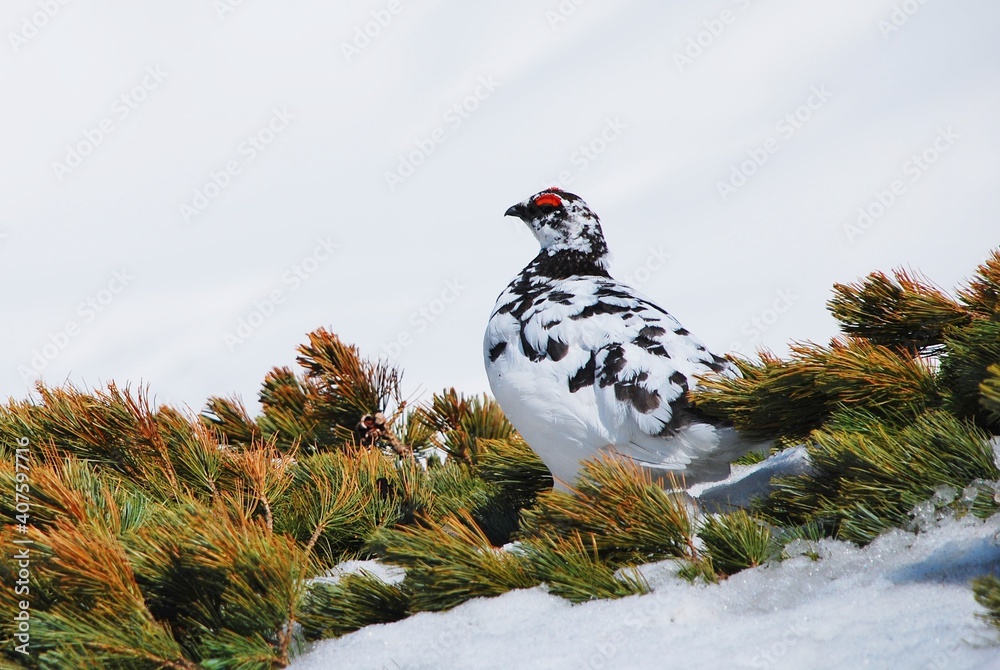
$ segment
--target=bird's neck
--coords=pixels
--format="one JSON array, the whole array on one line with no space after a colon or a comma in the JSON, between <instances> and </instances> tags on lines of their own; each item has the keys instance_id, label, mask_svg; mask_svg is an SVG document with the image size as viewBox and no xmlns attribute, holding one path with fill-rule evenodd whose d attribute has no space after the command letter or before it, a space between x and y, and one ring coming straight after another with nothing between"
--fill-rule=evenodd
<instances>
[{"instance_id":1,"label":"bird's neck","mask_svg":"<svg viewBox=\"0 0 1000 670\"><path fill-rule=\"evenodd\" d=\"M590 250L586 251L570 247L561 247L557 245L542 249L526 269L529 273L553 279L562 279L574 276L591 276L610 277L608 270L610 258L605 246L602 250Z\"/></svg>"}]
</instances>

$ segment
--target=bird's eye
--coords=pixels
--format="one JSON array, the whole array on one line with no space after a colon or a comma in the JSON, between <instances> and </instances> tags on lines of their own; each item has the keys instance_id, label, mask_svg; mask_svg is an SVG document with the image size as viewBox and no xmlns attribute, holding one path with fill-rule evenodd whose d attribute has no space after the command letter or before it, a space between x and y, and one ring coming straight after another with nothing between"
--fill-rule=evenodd
<instances>
[{"instance_id":1,"label":"bird's eye","mask_svg":"<svg viewBox=\"0 0 1000 670\"><path fill-rule=\"evenodd\" d=\"M546 193L535 198L534 203L535 205L540 207L544 206L559 207L563 205L561 198L554 194L550 193Z\"/></svg>"}]
</instances>

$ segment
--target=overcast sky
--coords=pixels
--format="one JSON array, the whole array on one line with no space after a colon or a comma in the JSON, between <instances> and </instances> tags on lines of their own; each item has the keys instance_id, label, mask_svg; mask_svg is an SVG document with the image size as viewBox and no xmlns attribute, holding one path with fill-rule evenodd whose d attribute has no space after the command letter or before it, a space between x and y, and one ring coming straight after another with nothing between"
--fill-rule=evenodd
<instances>
[{"instance_id":1,"label":"overcast sky","mask_svg":"<svg viewBox=\"0 0 1000 670\"><path fill-rule=\"evenodd\" d=\"M253 407L263 375L273 366L293 364L296 348L315 327L327 326L371 356L390 356L405 370L404 389L414 395L450 387L483 392L482 333L497 294L538 251L532 236L503 210L538 190L557 183L578 194L599 214L614 257L613 275L631 280L719 353L768 346L782 352L790 338L825 342L836 330L824 306L834 282L852 281L873 270L910 266L951 289L997 246L1000 163L1000 5L989 0L629 2L590 0L480 4L450 0L281 3L263 0L175 0L159 3L5 0L0 10L3 146L0 155L0 325L0 396L24 397L38 375L51 384L149 383L157 400L200 409L208 396L238 393Z\"/></svg>"}]
</instances>

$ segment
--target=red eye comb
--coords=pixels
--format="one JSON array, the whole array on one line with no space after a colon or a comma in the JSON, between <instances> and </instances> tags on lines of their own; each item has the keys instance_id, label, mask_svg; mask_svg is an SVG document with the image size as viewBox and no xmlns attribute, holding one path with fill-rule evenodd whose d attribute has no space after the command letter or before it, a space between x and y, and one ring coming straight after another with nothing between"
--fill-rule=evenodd
<instances>
[{"instance_id":1,"label":"red eye comb","mask_svg":"<svg viewBox=\"0 0 1000 670\"><path fill-rule=\"evenodd\" d=\"M562 205L562 201L557 195L550 193L546 193L535 198L534 203L537 206L549 206L558 207Z\"/></svg>"}]
</instances>

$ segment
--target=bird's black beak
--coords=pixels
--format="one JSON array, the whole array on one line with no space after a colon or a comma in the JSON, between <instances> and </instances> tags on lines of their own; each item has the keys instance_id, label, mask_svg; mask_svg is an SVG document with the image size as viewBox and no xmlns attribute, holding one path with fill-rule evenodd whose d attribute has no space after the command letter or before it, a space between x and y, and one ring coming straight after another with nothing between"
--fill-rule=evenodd
<instances>
[{"instance_id":1,"label":"bird's black beak","mask_svg":"<svg viewBox=\"0 0 1000 670\"><path fill-rule=\"evenodd\" d=\"M504 215L507 216L514 216L523 219L524 211L523 205L517 204L512 206L507 209Z\"/></svg>"}]
</instances>

